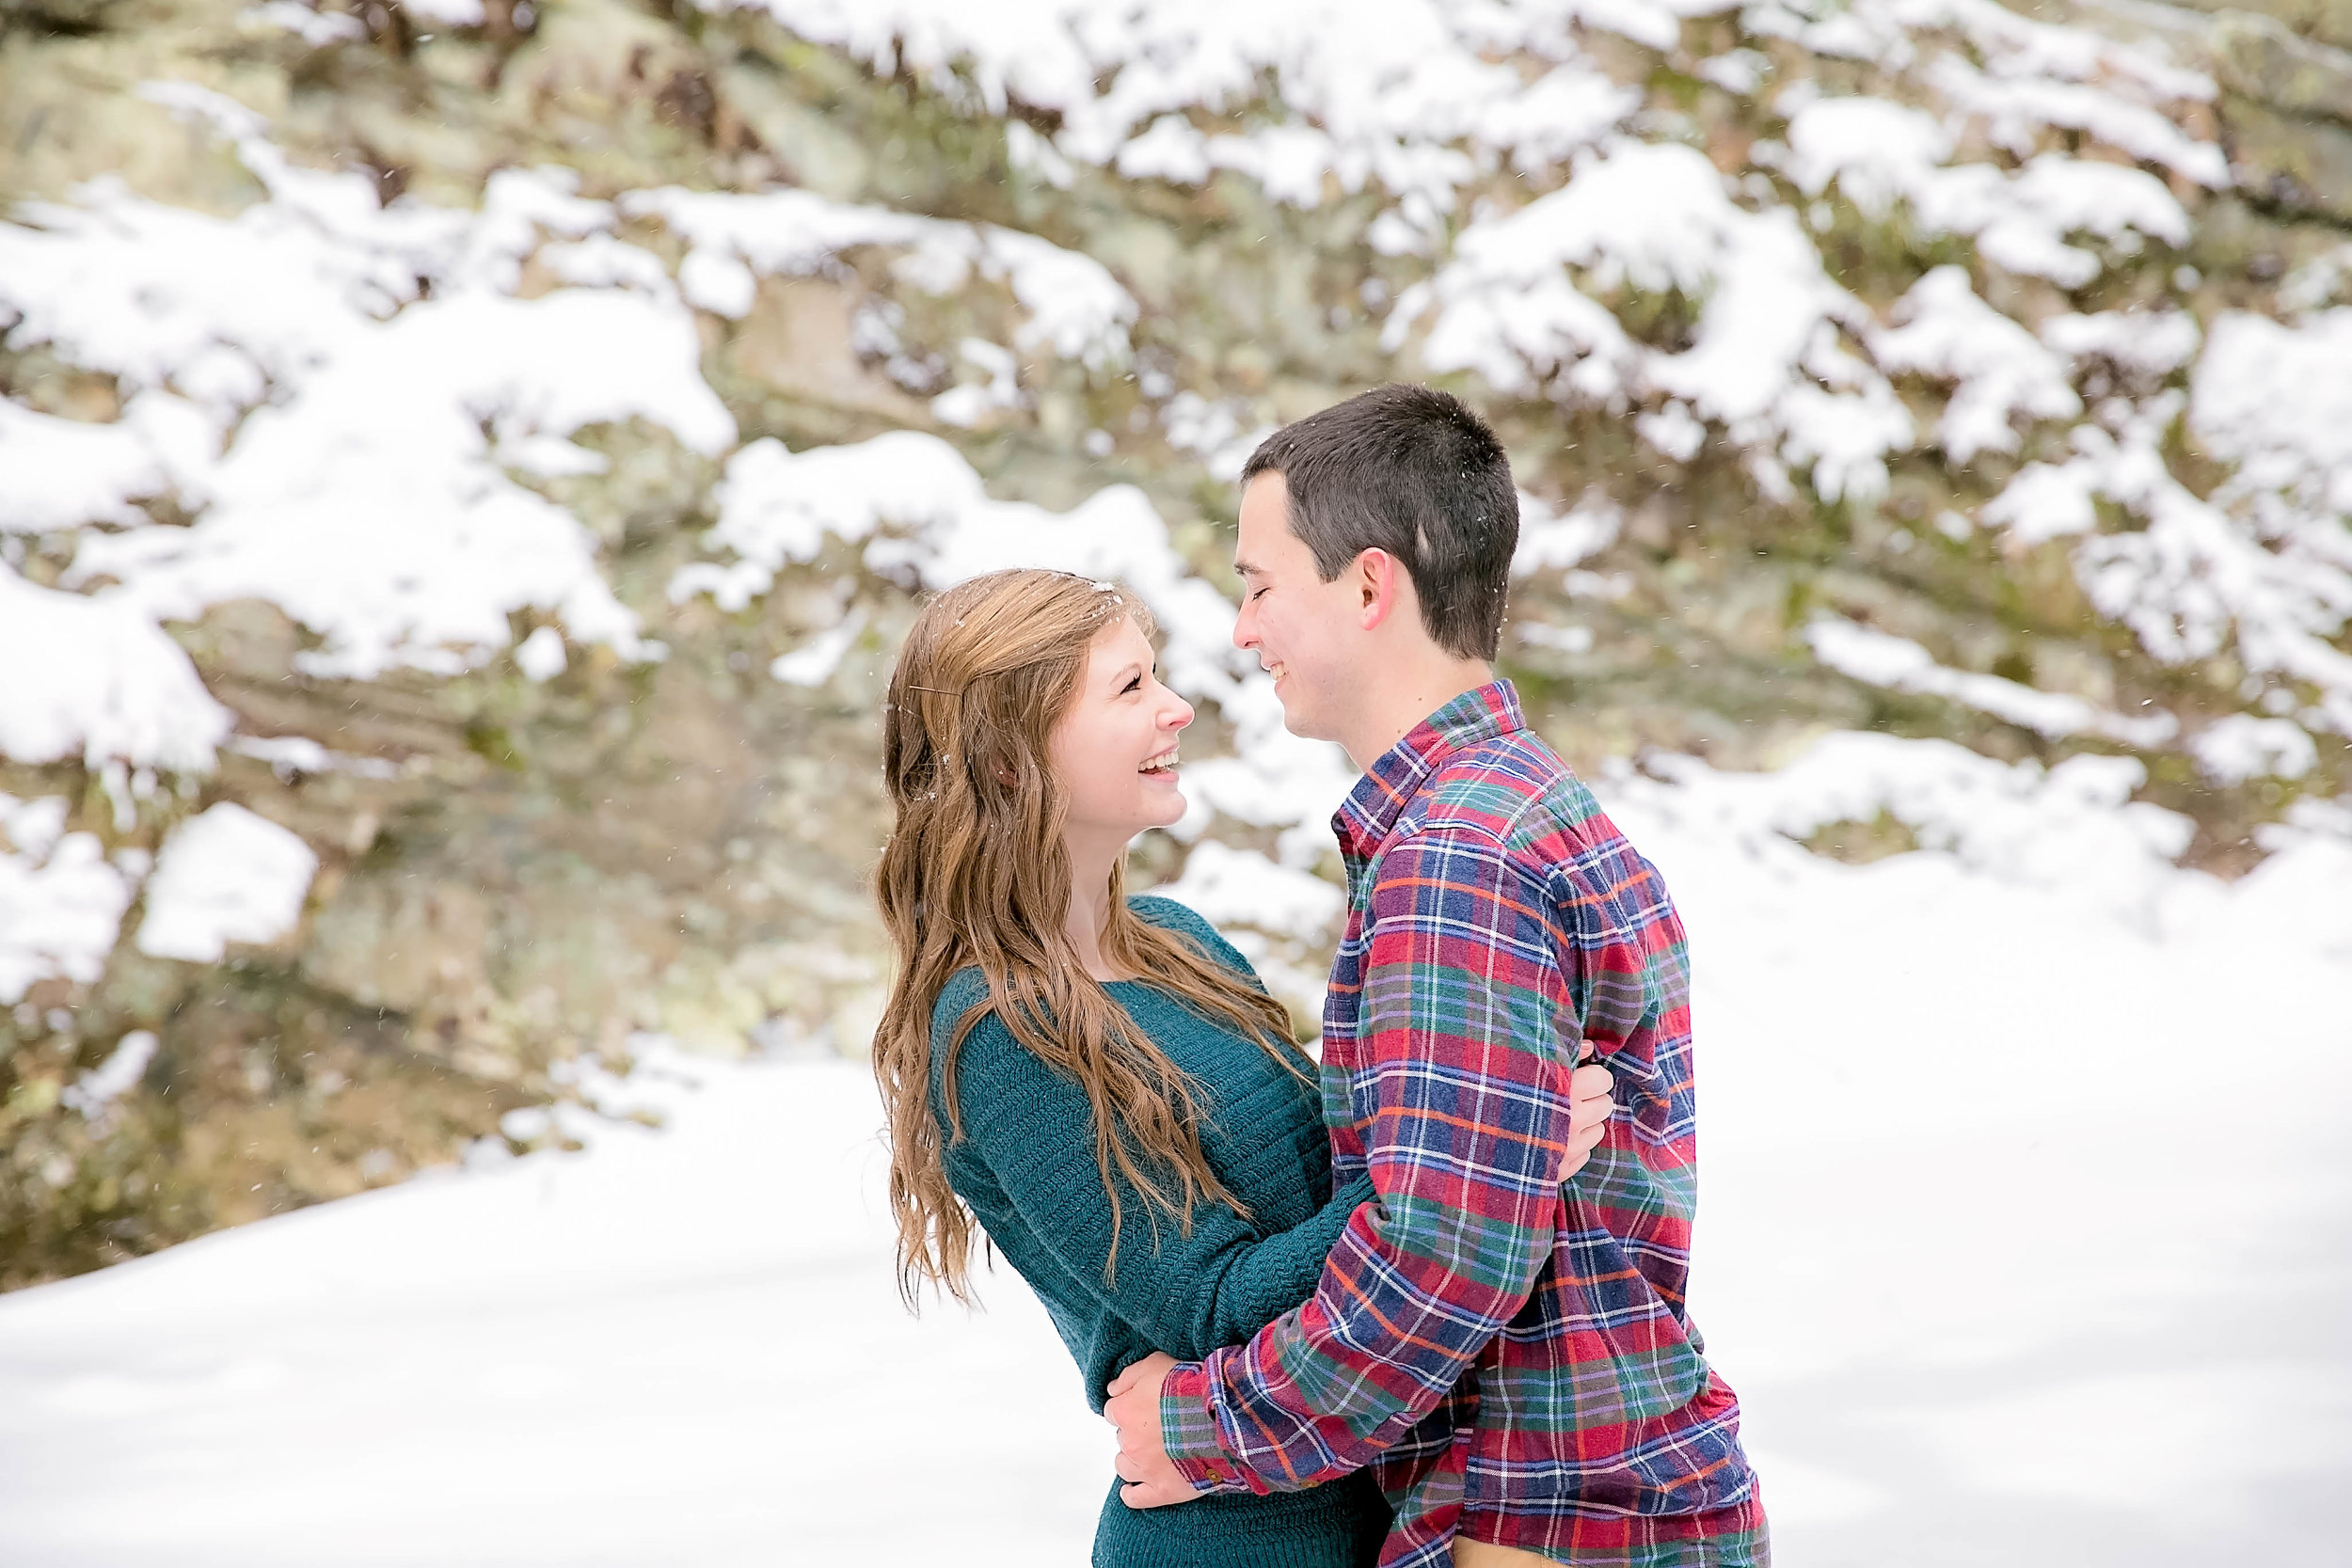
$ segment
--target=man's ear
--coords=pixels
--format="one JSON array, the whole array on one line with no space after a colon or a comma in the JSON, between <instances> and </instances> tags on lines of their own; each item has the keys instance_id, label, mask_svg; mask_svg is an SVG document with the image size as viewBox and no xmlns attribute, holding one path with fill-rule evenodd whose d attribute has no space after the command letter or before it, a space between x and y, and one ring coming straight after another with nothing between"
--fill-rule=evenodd
<instances>
[{"instance_id":1,"label":"man's ear","mask_svg":"<svg viewBox=\"0 0 2352 1568\"><path fill-rule=\"evenodd\" d=\"M1359 552L1352 567L1359 598L1359 626L1368 632L1376 628L1390 617L1402 598L1403 567L1396 559L1384 550L1375 547Z\"/></svg>"}]
</instances>

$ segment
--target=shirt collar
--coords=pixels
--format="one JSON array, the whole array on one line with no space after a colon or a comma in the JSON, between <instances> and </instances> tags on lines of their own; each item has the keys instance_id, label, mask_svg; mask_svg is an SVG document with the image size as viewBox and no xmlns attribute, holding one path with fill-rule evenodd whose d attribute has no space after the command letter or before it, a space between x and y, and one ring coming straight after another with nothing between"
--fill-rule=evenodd
<instances>
[{"instance_id":1,"label":"shirt collar","mask_svg":"<svg viewBox=\"0 0 2352 1568\"><path fill-rule=\"evenodd\" d=\"M1354 861L1367 860L1389 836L1406 804L1413 799L1424 780L1455 752L1470 746L1525 729L1523 715L1515 688L1508 680L1498 679L1458 695L1424 720L1369 767L1346 798L1331 822L1344 858Z\"/></svg>"}]
</instances>

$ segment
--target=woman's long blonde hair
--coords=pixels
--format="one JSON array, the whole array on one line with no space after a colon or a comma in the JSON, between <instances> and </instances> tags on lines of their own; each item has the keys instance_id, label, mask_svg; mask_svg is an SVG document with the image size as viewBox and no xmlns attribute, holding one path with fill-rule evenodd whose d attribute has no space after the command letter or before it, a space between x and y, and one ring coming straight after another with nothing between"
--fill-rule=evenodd
<instances>
[{"instance_id":1,"label":"woman's long blonde hair","mask_svg":"<svg viewBox=\"0 0 2352 1568\"><path fill-rule=\"evenodd\" d=\"M967 1302L975 1219L947 1184L942 1152L962 1131L954 1064L969 1030L991 1010L1022 1046L1084 1089L1112 1221L1111 1268L1119 1248L1122 1182L1187 1231L1197 1200L1240 1205L1206 1164L1197 1130L1199 1105L1193 1085L1082 965L1065 932L1073 876L1062 834L1064 799L1049 762L1048 738L1077 690L1094 637L1123 618L1151 635L1150 614L1132 594L1065 573L1018 569L984 575L937 595L914 623L888 686L883 767L896 819L877 874L877 900L896 948L897 974L874 1041L873 1060L892 1138L890 1200L897 1224L900 1292L913 1308L925 1280ZM1112 969L1156 986L1204 1017L1251 1037L1294 1071L1304 1071L1283 1006L1184 939L1143 921L1125 907L1122 871L1114 867L1101 954ZM959 1018L945 1050L945 1128L932 1106L932 1012L949 978L967 966L980 970L987 994Z\"/></svg>"}]
</instances>

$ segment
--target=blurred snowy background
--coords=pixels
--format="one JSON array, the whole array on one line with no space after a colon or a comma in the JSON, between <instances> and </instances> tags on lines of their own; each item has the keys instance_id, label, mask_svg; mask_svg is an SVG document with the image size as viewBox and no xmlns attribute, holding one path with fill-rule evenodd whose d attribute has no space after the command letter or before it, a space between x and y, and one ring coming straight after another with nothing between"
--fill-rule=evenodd
<instances>
[{"instance_id":1,"label":"blurred snowy background","mask_svg":"<svg viewBox=\"0 0 2352 1568\"><path fill-rule=\"evenodd\" d=\"M1350 777L1340 756L1285 736L1264 682L1228 648L1232 474L1263 430L1387 378L1438 380L1495 420L1527 495L1505 673L1678 895L1694 935L1707 1157L1695 1315L1742 1395L1785 1563L2338 1564L2352 1422L2352 12L2334 0L2005 8L1989 0L1307 0L1151 5L1074 0L0 0L0 1561L14 1565L1082 1561L1108 1446L1026 1290L1000 1274L981 1315L896 1308L863 1049L884 969L861 879L881 836L875 709L895 642L924 590L1001 563L1123 576L1160 613L1171 679L1200 705L1185 823L1140 847L1136 868L1227 926L1310 1020L1341 899L1325 817Z\"/></svg>"}]
</instances>

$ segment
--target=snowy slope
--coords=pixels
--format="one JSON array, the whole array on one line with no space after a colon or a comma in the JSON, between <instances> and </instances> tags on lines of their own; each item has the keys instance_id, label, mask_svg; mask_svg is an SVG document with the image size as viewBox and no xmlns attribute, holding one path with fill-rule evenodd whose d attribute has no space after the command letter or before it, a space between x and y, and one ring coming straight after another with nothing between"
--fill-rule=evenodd
<instances>
[{"instance_id":1,"label":"snowy slope","mask_svg":"<svg viewBox=\"0 0 2352 1568\"><path fill-rule=\"evenodd\" d=\"M1772 776L1619 781L1609 802L1677 888L1695 938L1706 1154L1695 1314L1742 1395L1785 1562L1806 1565L2320 1563L2339 1544L2328 1485L2352 1461L2352 943L2341 846L2313 837L2233 890L2168 869L2148 844L2153 825L2103 785L1865 737ZM627 1091L671 1113L668 1131L606 1130L588 1152L439 1174L0 1301L0 1560L28 1567L491 1563L1078 1562L1107 1477L1106 1443L1041 1312L1013 1276L988 1282L985 1313L904 1317L893 1298L875 1102L860 1069L828 1061L727 1067L656 1052ZM1950 846L1852 868L1807 857L1767 826L1852 808L1860 790Z\"/></svg>"}]
</instances>

